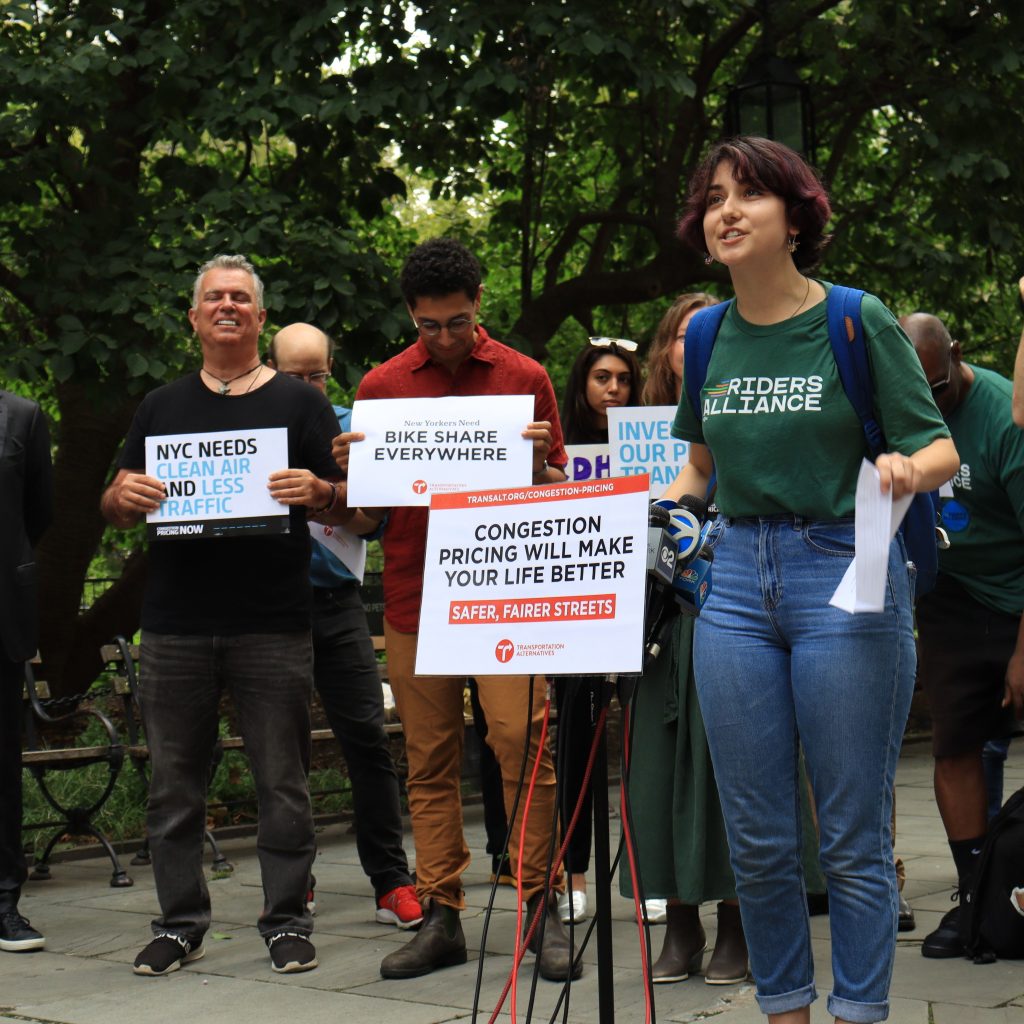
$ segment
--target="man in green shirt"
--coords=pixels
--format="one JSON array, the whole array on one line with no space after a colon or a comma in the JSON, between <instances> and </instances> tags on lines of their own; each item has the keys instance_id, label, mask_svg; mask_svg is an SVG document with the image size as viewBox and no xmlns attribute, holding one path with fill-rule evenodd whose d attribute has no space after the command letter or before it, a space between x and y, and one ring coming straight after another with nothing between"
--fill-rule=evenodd
<instances>
[{"instance_id":1,"label":"man in green shirt","mask_svg":"<svg viewBox=\"0 0 1024 1024\"><path fill-rule=\"evenodd\" d=\"M981 751L986 740L1014 734L1024 713L1024 434L1015 425L1012 413L1012 382L994 372L963 362L960 346L937 317L918 312L899 321L912 341L962 462L951 482L953 495L942 505L942 519L951 545L939 555L939 576L935 590L919 600L917 618L920 643L920 672L932 712L936 799L957 868L961 893L970 879L987 830L986 794ZM943 917L938 929L924 939L921 952L928 957L952 957L964 954L958 931L959 906Z\"/></svg>"}]
</instances>

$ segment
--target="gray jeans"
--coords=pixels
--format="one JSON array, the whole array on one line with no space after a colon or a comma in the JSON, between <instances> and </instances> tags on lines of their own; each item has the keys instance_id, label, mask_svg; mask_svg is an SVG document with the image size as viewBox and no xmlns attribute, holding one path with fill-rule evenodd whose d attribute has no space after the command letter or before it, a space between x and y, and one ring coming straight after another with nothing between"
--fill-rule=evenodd
<instances>
[{"instance_id":1,"label":"gray jeans","mask_svg":"<svg viewBox=\"0 0 1024 1024\"><path fill-rule=\"evenodd\" d=\"M211 918L210 900L202 865L207 783L218 730L220 696L225 689L231 694L257 790L259 813L257 844L265 901L257 926L264 938L284 929L309 935L313 924L304 902L315 849L307 776L309 767L312 654L309 632L228 636L167 635L144 631L139 665L142 709L152 770L147 824L161 915L153 923L154 932L169 931L197 944L208 930Z\"/></svg>"}]
</instances>

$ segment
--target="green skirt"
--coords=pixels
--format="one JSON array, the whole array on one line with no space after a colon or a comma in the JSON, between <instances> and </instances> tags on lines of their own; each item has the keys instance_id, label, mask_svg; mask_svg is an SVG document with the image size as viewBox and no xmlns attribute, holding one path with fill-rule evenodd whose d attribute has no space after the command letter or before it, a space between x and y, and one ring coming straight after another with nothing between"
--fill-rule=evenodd
<instances>
[{"instance_id":1,"label":"green skirt","mask_svg":"<svg viewBox=\"0 0 1024 1024\"><path fill-rule=\"evenodd\" d=\"M628 792L631 804L639 865L645 898L677 899L692 906L706 901L735 898L735 887L721 806L694 681L692 666L693 618L680 616L669 641L648 673L639 680L635 705ZM818 863L818 843L804 784L800 789L803 796L803 859L806 890L823 893L825 887ZM619 866L620 893L631 899L634 892L625 855Z\"/></svg>"}]
</instances>

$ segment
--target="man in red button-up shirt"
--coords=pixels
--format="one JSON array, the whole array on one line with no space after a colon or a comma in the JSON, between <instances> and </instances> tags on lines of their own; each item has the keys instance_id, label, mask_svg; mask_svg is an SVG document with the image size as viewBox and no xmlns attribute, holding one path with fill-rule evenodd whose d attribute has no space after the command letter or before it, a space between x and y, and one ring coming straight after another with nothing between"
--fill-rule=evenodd
<instances>
[{"instance_id":1,"label":"man in red button-up shirt","mask_svg":"<svg viewBox=\"0 0 1024 1024\"><path fill-rule=\"evenodd\" d=\"M382 960L381 973L386 978L412 977L466 961L466 946L458 916L465 903L460 879L471 859L463 834L460 783L464 728L463 677L417 677L414 671L428 516L425 507L404 507L391 509L382 539L384 554L385 637L390 681L404 730L408 760L408 792L416 850L417 893L424 907L424 922L414 940ZM464 246L450 239L436 239L415 248L403 268L400 286L419 335L414 345L365 375L356 399L534 394L535 415L522 434L534 444L533 483L564 481L565 452L555 396L546 371L536 361L491 338L477 322L482 292L480 264ZM540 967L543 976L558 981L568 976L572 960L567 939L544 885L555 800L555 776L547 747L541 750L537 781L522 856L523 894L533 912L546 900L547 913ZM501 765L509 817L521 766L526 720L532 720L529 773L537 753L544 698L542 685L535 686L532 708L528 706L528 677L477 677L480 698L488 723L487 739ZM341 434L335 441L335 455L346 470L350 442L362 440L362 434ZM511 854L514 862L518 856L519 821L512 823Z\"/></svg>"}]
</instances>

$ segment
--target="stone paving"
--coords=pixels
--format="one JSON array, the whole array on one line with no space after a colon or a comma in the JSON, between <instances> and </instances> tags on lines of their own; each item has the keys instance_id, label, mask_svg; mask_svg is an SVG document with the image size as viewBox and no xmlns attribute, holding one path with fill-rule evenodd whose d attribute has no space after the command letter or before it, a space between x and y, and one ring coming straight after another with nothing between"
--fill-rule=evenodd
<instances>
[{"instance_id":1,"label":"stone paving","mask_svg":"<svg viewBox=\"0 0 1024 1024\"><path fill-rule=\"evenodd\" d=\"M467 810L467 833L476 860L465 880L469 908L462 919L471 951L469 964L407 981L383 981L377 972L380 959L408 936L374 921L371 891L358 865L354 838L345 826L331 825L320 833L315 941L322 966L308 973L284 976L272 973L266 951L253 925L262 900L253 838L232 839L224 846L236 869L232 875L210 881L215 915L206 957L163 979L134 977L129 965L145 942L156 904L150 869L133 866L134 888L119 890L108 888L109 864L103 857L54 863L52 880L28 884L20 909L47 935L47 949L31 954L0 954L0 1024L42 1022L68 1024L189 1024L200 1021L265 1022L423 1024L472 1019L479 949L489 891L481 811L477 806ZM930 961L920 957L920 941L947 909L955 874L931 793L931 764L928 743L907 743L897 776L898 849L908 868L907 896L917 915L917 930L900 936L892 988L891 1022L904 1024L1024 1024L1024 963L1007 961L979 967L967 961ZM588 948L584 978L573 985L566 1020L580 1024L599 1021L644 1021L644 1002L632 905L619 897L613 892L614 1006L599 1007L596 953ZM749 984L711 988L697 975L682 984L655 986L656 1014L661 1021L751 1024L763 1021ZM500 888L490 921L477 1020L488 1023L510 968L515 926L513 890ZM829 1021L824 998L830 988L828 918L812 918L819 998L811 1010L814 1024ZM561 987L540 980L530 1020L549 1021ZM1006 795L1024 784L1024 741L1016 741L1007 764ZM529 955L519 972L516 1020L527 1020L533 959ZM703 908L710 943L714 941L714 906ZM652 940L657 955L664 930L653 927ZM509 1002L498 1020L509 1020Z\"/></svg>"}]
</instances>

